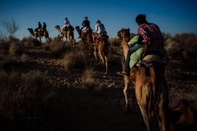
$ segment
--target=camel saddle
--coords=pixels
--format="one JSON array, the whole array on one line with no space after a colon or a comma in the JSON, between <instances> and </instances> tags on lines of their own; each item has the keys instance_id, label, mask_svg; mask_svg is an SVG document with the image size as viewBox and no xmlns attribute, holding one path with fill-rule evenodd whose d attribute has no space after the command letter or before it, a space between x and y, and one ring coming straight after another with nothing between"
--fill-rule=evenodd
<instances>
[{"instance_id":1,"label":"camel saddle","mask_svg":"<svg viewBox=\"0 0 197 131\"><path fill-rule=\"evenodd\" d=\"M143 67L148 67L148 68L153 66L160 65L165 66L169 60L169 59L166 55L165 51L161 49L152 49L150 48L146 54L143 54L143 51L141 47L140 49L139 49L133 53L132 54L130 57L130 62L129 64L130 68L134 67L134 66L138 67L145 66Z\"/></svg>"},{"instance_id":2,"label":"camel saddle","mask_svg":"<svg viewBox=\"0 0 197 131\"><path fill-rule=\"evenodd\" d=\"M65 27L64 26L63 31L69 31L67 30L73 31L74 30L73 26L70 25L69 27Z\"/></svg>"},{"instance_id":3,"label":"camel saddle","mask_svg":"<svg viewBox=\"0 0 197 131\"><path fill-rule=\"evenodd\" d=\"M82 32L87 33L85 32L91 31L91 28L86 26L82 29Z\"/></svg>"}]
</instances>

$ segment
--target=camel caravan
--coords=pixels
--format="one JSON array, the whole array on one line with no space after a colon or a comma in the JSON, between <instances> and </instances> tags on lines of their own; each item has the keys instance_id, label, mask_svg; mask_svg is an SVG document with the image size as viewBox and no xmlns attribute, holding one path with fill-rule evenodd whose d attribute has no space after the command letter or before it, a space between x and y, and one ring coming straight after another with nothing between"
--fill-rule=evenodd
<instances>
[{"instance_id":1,"label":"camel caravan","mask_svg":"<svg viewBox=\"0 0 197 131\"><path fill-rule=\"evenodd\" d=\"M95 65L105 65L105 70L104 74L107 74L108 72L108 49L109 43L108 41L109 37L106 32L103 24L99 22L101 21L99 20L97 20L97 24L102 26L102 30L98 29L101 32L92 32L94 31L90 28L90 24L87 17L85 17L84 20L83 24L82 22L83 27L77 26L75 28L78 33L80 37L77 37L81 39L84 44L84 53L86 53L90 50L90 54L94 56L95 60ZM64 25L62 28L58 25L55 26L56 30L57 29L61 36L61 37L62 42L64 37L65 37L67 42L71 43L73 46L73 48L75 44L74 37L74 29L72 25L70 23L67 17L66 17L64 21ZM43 29L40 22L38 22L38 28L36 28L34 32L32 28L28 28L29 31L36 39L39 38L40 42L43 35L46 39L46 41L50 43L49 34L47 30L46 29L46 25L44 26L43 24Z\"/></svg>"},{"instance_id":2,"label":"camel caravan","mask_svg":"<svg viewBox=\"0 0 197 131\"><path fill-rule=\"evenodd\" d=\"M129 86L132 84L135 91L135 97L139 106L147 131L151 131L154 130L154 123L153 118L157 119L158 126L160 131L170 131L169 104L169 92L167 82L165 76L165 68L168 62L168 58L164 50L157 47L160 46L154 46L157 48L149 48L147 49L146 45L151 39L140 34L138 34L135 36L131 37L130 29L122 28L117 33L117 35L121 41L121 47L122 45L124 59L122 63L122 72L117 72L118 74L123 75L124 83L123 93L125 98L125 112L130 112L130 109L128 93ZM85 54L89 51L94 55L95 59L95 64L105 65L105 74L109 73L108 72L108 56L109 38L106 32L103 24L97 19L95 27L96 33L90 28L90 24L86 16L82 24L83 27L77 26L75 28L79 35L79 37L82 41L85 47L84 52ZM64 25L61 29L59 25L54 26L59 32L62 36L62 41L64 36L66 37L66 41L70 42L72 40L74 43L74 28L70 24L67 17L65 18ZM136 18L136 22L138 23L139 33L144 33L143 27L140 27L141 24L147 24L149 27L149 23L145 19L145 15L138 15ZM48 32L45 30L34 32L32 28L27 28L33 36L41 38L43 36L48 37ZM146 43L143 47L138 48L128 57L128 53L131 47L138 46L140 40L143 44ZM127 59L129 59L129 72L125 75L124 71L126 67ZM158 31L157 26L151 25L154 31ZM161 38L163 41L163 36L156 36ZM140 35L144 38L140 39ZM139 23L143 21L145 23ZM144 42L145 39L148 42Z\"/></svg>"}]
</instances>

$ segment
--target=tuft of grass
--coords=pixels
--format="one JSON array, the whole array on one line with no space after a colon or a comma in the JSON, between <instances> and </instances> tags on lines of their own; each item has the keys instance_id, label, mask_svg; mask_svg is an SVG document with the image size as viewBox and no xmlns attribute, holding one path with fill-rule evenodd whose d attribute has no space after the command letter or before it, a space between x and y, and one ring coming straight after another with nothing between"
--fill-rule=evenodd
<instances>
[{"instance_id":1,"label":"tuft of grass","mask_svg":"<svg viewBox=\"0 0 197 131\"><path fill-rule=\"evenodd\" d=\"M80 52L69 52L68 54L64 54L63 58L62 62L63 60L63 64L66 71L68 71L74 69L85 69L87 65L86 58L84 54Z\"/></svg>"},{"instance_id":2,"label":"tuft of grass","mask_svg":"<svg viewBox=\"0 0 197 131\"><path fill-rule=\"evenodd\" d=\"M100 91L101 89L99 86L99 84L98 79L97 81L94 77L94 73L95 74L93 69L91 68L87 68L83 73L81 77L82 83L82 89L94 90L95 91Z\"/></svg>"},{"instance_id":3,"label":"tuft of grass","mask_svg":"<svg viewBox=\"0 0 197 131\"><path fill-rule=\"evenodd\" d=\"M21 77L24 85L31 86L41 86L45 85L47 73L48 73L47 71L44 73L43 73L38 70L34 70L30 71L27 73L26 74L22 73Z\"/></svg>"},{"instance_id":4,"label":"tuft of grass","mask_svg":"<svg viewBox=\"0 0 197 131\"><path fill-rule=\"evenodd\" d=\"M23 53L21 57L21 61L23 62L27 62L28 60L28 55L24 53Z\"/></svg>"},{"instance_id":5,"label":"tuft of grass","mask_svg":"<svg viewBox=\"0 0 197 131\"><path fill-rule=\"evenodd\" d=\"M50 50L53 51L51 52L55 54L55 56L61 56L67 52L69 52L71 50L71 46L69 44L65 44L67 43L63 41L57 41L53 40L52 42L51 40L50 46Z\"/></svg>"}]
</instances>

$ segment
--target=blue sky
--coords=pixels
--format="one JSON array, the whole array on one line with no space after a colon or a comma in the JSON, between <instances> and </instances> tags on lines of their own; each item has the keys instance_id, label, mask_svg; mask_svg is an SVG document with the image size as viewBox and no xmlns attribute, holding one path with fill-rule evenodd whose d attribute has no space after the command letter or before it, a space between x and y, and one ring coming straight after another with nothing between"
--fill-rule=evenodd
<instances>
[{"instance_id":1,"label":"blue sky","mask_svg":"<svg viewBox=\"0 0 197 131\"><path fill-rule=\"evenodd\" d=\"M135 17L139 14L146 14L148 22L154 23L158 25L162 32L169 33L173 35L177 33L193 33L197 34L197 0L143 0L139 1L135 0L0 0L0 20L9 20L13 19L19 24L21 28L16 32L15 37L20 38L31 36L27 28L36 28L39 20L41 23L46 22L50 37L56 37L59 33L55 28L56 25L60 25L62 28L65 17L69 17L68 18L72 26L80 26L85 16L88 16L90 22L93 29L97 19L99 19L105 26L109 36L112 38L117 37L117 33L122 27L126 28L130 28L131 32L137 33L137 25L135 21ZM77 39L78 35L75 29L75 39Z\"/></svg>"}]
</instances>

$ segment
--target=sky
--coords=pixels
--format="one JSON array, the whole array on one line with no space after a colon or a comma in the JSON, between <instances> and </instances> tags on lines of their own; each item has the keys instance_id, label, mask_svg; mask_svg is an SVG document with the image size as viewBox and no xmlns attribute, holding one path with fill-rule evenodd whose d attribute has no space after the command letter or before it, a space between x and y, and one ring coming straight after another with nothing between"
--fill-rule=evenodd
<instances>
[{"instance_id":1,"label":"sky","mask_svg":"<svg viewBox=\"0 0 197 131\"><path fill-rule=\"evenodd\" d=\"M0 0L0 21L13 19L20 25L20 29L14 34L17 38L21 39L25 37L29 37L31 35L27 29L27 28L31 28L35 29L38 25L39 20L43 24L44 21L47 25L47 29L51 38L56 37L59 33L55 27L57 25L63 26L64 19L67 17L73 27L77 26L81 26L83 20L86 15L90 22L91 27L93 30L97 20L100 20L105 26L107 32L110 38L117 37L117 32L122 28L130 28L130 33L137 33L137 25L135 19L138 14L145 14L148 22L157 24L162 32L171 34L172 36L176 34L187 33L193 33L197 34L197 0ZM78 36L77 30L75 30L74 36L76 40ZM1 31L4 32L3 28L1 26Z\"/></svg>"}]
</instances>

